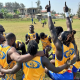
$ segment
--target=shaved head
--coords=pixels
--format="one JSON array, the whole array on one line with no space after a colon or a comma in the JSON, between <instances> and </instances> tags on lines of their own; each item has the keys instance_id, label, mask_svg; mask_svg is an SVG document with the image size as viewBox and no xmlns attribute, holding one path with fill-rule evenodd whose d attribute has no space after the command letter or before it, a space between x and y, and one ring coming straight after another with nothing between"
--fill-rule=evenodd
<instances>
[{"instance_id":1,"label":"shaved head","mask_svg":"<svg viewBox=\"0 0 80 80\"><path fill-rule=\"evenodd\" d=\"M9 34L6 34L6 39L9 40L15 38L16 38L15 34L11 33L7 33Z\"/></svg>"}]
</instances>

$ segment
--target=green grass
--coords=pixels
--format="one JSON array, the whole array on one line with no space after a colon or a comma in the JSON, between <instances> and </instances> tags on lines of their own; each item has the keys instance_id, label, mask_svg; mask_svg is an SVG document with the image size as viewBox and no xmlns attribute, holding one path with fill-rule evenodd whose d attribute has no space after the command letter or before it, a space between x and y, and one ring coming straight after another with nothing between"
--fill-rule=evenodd
<instances>
[{"instance_id":1,"label":"green grass","mask_svg":"<svg viewBox=\"0 0 80 80\"><path fill-rule=\"evenodd\" d=\"M29 19L30 20L25 19L21 20L22 19L4 19L6 20L0 19L0 24L3 25L6 31L5 30L6 33L13 32L16 36L17 40L23 40L21 41L25 42L25 37L26 33L30 32L29 31L29 25L31 25L31 20ZM75 19L74 21L73 19L72 27L73 25L73 29L77 31L76 36L75 34L75 39L78 46L79 52L80 50L80 20ZM48 28L48 24L46 24L44 28L42 28L42 24L39 22L37 21L39 20L35 20L36 22L36 24L34 24L35 32L39 33L39 35L42 31L43 32L46 34L50 35L50 32ZM56 22L55 26L61 26L65 29L63 30L67 30L66 25L66 20L64 19L53 19L55 20L52 20ZM19 71L17 74L17 80L23 80L21 79L22 75L22 71ZM40 50L42 50L42 45L40 40L39 49ZM80 73L79 75L79 72L77 76L79 77ZM45 79L48 80L50 79Z\"/></svg>"}]
</instances>

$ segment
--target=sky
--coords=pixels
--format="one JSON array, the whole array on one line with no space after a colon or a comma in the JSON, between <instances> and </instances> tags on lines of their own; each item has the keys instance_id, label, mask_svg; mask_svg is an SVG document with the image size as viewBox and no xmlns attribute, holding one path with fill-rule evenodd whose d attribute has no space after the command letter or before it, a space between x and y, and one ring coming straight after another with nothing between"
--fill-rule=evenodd
<instances>
[{"instance_id":1,"label":"sky","mask_svg":"<svg viewBox=\"0 0 80 80\"><path fill-rule=\"evenodd\" d=\"M57 12L58 13L63 13L63 9L65 2L66 1L67 6L70 8L71 8L71 12L72 14L76 14L78 10L78 6L80 2L80 0L54 0L50 0L51 2L51 10L53 10ZM6 2L15 2L15 1L19 3L23 3L24 4L26 8L33 7L37 7L36 2L38 1L36 0L4 0L0 1L1 2L5 5ZM41 1L41 5L43 9L44 10L45 10L45 6L49 3L49 0L40 0Z\"/></svg>"}]
</instances>

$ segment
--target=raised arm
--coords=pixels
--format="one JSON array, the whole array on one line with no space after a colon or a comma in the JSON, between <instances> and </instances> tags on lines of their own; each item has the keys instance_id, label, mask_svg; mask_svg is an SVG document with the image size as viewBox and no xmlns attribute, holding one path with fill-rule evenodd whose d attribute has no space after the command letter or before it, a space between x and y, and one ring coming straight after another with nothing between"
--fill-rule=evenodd
<instances>
[{"instance_id":1,"label":"raised arm","mask_svg":"<svg viewBox=\"0 0 80 80\"><path fill-rule=\"evenodd\" d=\"M14 74L21 69L21 63L17 63L12 69L5 69L0 66L0 72L8 74Z\"/></svg>"},{"instance_id":2,"label":"raised arm","mask_svg":"<svg viewBox=\"0 0 80 80\"><path fill-rule=\"evenodd\" d=\"M71 22L69 16L69 12L68 14L69 9L66 4L66 1L65 3L65 7L63 9L65 13L66 21L67 27L67 31L72 31L72 27Z\"/></svg>"},{"instance_id":3,"label":"raised arm","mask_svg":"<svg viewBox=\"0 0 80 80\"><path fill-rule=\"evenodd\" d=\"M58 39L57 35L55 31L54 25L51 18L50 7L51 9L50 2L49 0L49 5L48 5L44 8L47 9L48 15L48 26L51 34L52 40L54 44L56 47L56 49L60 49L58 50L62 49L61 44L61 43Z\"/></svg>"}]
</instances>

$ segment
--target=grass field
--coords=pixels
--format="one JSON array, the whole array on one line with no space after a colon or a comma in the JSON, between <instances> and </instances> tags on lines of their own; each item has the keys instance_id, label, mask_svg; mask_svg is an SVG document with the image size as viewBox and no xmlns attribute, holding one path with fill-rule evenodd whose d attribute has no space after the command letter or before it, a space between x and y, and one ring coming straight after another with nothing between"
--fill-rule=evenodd
<instances>
[{"instance_id":1,"label":"grass field","mask_svg":"<svg viewBox=\"0 0 80 80\"><path fill-rule=\"evenodd\" d=\"M11 20L0 20L0 24L3 25L6 31L5 30L6 33L13 32L16 36L17 40L23 40L21 41L25 42L25 37L26 33L30 32L29 31L29 25L31 25L31 21L30 20L26 21L28 20L24 20L14 19L16 20L13 19ZM80 50L80 20L73 20L72 26L74 30L78 31L77 32L75 36L75 39L78 46L79 52ZM46 32L44 33L50 35L50 32L48 28L48 24L46 24L44 28L42 28L42 24L36 20L35 19L36 23L35 25L34 23L35 32L39 33L40 34L42 32ZM56 22L55 26L61 26L65 29L63 30L67 30L66 24L66 20L64 20L66 19L62 20L54 19L56 20L52 20ZM17 75L17 80L22 80L20 79L22 75L22 71L19 71ZM39 50L42 50L42 46L41 41L39 45ZM45 80L49 80L51 79L47 79Z\"/></svg>"}]
</instances>

